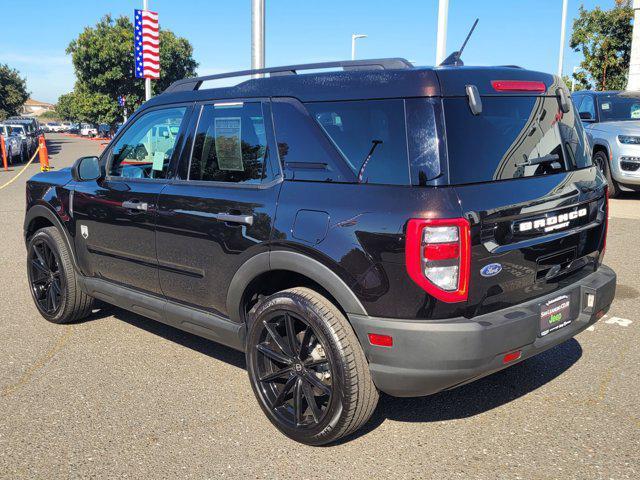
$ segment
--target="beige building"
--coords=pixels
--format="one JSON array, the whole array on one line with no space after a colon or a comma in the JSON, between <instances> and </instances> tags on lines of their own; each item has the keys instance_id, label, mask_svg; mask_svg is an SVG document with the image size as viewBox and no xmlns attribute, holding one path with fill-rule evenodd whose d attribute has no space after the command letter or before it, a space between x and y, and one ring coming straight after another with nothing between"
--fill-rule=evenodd
<instances>
[{"instance_id":1,"label":"beige building","mask_svg":"<svg viewBox=\"0 0 640 480\"><path fill-rule=\"evenodd\" d=\"M54 105L44 102L42 102L29 98L22 107L21 114L38 116L42 114L47 111L50 111L54 109Z\"/></svg>"}]
</instances>

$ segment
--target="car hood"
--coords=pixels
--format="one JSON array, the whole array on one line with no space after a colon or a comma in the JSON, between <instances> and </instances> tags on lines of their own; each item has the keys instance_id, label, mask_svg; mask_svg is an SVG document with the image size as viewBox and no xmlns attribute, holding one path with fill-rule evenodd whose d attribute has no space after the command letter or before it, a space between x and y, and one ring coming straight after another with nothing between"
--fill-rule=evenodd
<instances>
[{"instance_id":1,"label":"car hood","mask_svg":"<svg viewBox=\"0 0 640 480\"><path fill-rule=\"evenodd\" d=\"M601 131L605 131L618 134L635 134L640 135L640 120L629 120L625 121L614 121L597 123L593 128Z\"/></svg>"}]
</instances>

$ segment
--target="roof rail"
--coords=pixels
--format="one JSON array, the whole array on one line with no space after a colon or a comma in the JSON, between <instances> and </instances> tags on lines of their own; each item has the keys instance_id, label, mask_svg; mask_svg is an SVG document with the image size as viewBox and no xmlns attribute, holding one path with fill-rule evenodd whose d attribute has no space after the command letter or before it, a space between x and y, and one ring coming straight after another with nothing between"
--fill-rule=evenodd
<instances>
[{"instance_id":1,"label":"roof rail","mask_svg":"<svg viewBox=\"0 0 640 480\"><path fill-rule=\"evenodd\" d=\"M383 59L357 60L316 63L295 65L240 71L190 78L179 80L171 84L163 93L198 90L205 81L252 75L267 74L271 76L296 75L298 71L340 67L344 70L367 70L378 69L382 70L391 69L404 69L413 68L413 65L405 59L401 58L385 58Z\"/></svg>"}]
</instances>

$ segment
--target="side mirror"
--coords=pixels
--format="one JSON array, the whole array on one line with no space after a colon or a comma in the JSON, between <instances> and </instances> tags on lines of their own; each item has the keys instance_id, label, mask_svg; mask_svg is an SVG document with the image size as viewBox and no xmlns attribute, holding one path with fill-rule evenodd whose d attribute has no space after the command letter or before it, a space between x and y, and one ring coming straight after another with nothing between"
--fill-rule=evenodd
<instances>
[{"instance_id":1,"label":"side mirror","mask_svg":"<svg viewBox=\"0 0 640 480\"><path fill-rule=\"evenodd\" d=\"M579 115L582 120L591 121L593 121L594 120L590 112L580 112Z\"/></svg>"},{"instance_id":2,"label":"side mirror","mask_svg":"<svg viewBox=\"0 0 640 480\"><path fill-rule=\"evenodd\" d=\"M71 169L73 179L76 181L87 181L99 179L102 175L98 157L92 156L78 158Z\"/></svg>"}]
</instances>

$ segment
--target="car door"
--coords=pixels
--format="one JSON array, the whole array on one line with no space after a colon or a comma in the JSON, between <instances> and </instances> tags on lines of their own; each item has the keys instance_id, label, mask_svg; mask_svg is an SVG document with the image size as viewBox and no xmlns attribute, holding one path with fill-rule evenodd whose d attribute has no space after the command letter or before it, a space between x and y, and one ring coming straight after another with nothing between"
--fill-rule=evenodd
<instances>
[{"instance_id":1,"label":"car door","mask_svg":"<svg viewBox=\"0 0 640 480\"><path fill-rule=\"evenodd\" d=\"M282 176L276 163L269 102L254 99L247 101L206 103L197 106L193 116L198 118L189 141L193 147L181 159L178 176L163 189L159 198L156 236L161 290L169 300L226 316L226 300L228 288L235 271L250 257L268 249Z\"/></svg>"},{"instance_id":2,"label":"car door","mask_svg":"<svg viewBox=\"0 0 640 480\"><path fill-rule=\"evenodd\" d=\"M158 108L143 113L137 117L119 137L102 159L106 165L106 174L97 181L79 182L74 186L73 201L73 214L76 221L75 243L79 263L84 273L126 286L160 295L154 230L157 211L158 195L167 182L171 169L179 155L184 130L190 108L184 105Z\"/></svg>"}]
</instances>

